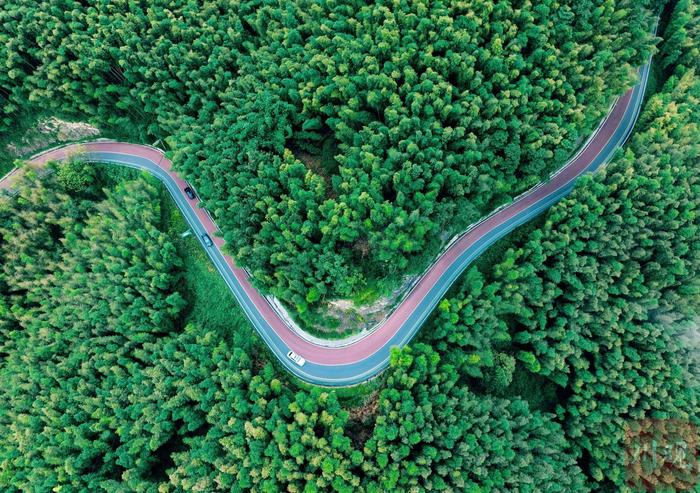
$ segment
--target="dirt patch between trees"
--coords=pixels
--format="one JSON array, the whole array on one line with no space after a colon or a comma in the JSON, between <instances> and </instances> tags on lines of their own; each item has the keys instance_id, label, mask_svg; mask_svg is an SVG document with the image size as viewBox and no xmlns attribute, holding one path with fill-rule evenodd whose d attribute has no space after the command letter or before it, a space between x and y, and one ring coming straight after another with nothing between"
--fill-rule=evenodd
<instances>
[{"instance_id":1,"label":"dirt patch between trees","mask_svg":"<svg viewBox=\"0 0 700 493\"><path fill-rule=\"evenodd\" d=\"M51 146L58 144L80 140L99 136L100 132L96 127L85 123L77 122L69 122L52 117L38 123L34 128L27 131L20 141L15 144L11 144L6 147L7 153L17 159L24 157Z\"/></svg>"},{"instance_id":2,"label":"dirt patch between trees","mask_svg":"<svg viewBox=\"0 0 700 493\"><path fill-rule=\"evenodd\" d=\"M326 301L320 309L324 318L329 318L335 320L331 327L314 325L315 332L326 333L348 336L364 330L369 330L384 320L408 292L418 276L409 276L395 289L387 295L380 297L371 303L356 304L352 299L338 299Z\"/></svg>"},{"instance_id":3,"label":"dirt patch between trees","mask_svg":"<svg viewBox=\"0 0 700 493\"><path fill-rule=\"evenodd\" d=\"M379 401L379 391L377 390L368 395L362 405L348 409L349 417L346 427L346 431L356 448L362 448L366 442L371 436L378 411Z\"/></svg>"}]
</instances>

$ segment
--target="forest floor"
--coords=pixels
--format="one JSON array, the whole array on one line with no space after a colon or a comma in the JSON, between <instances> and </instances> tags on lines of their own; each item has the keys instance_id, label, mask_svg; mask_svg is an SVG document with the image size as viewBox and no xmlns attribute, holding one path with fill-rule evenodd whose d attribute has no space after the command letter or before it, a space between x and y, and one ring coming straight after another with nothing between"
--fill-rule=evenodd
<instances>
[{"instance_id":1,"label":"forest floor","mask_svg":"<svg viewBox=\"0 0 700 493\"><path fill-rule=\"evenodd\" d=\"M55 143L74 142L81 139L97 137L100 133L99 129L86 123L76 122L69 122L52 117L38 123L35 128L25 133L21 141L15 144L11 144L7 146L7 152L18 157L33 153Z\"/></svg>"},{"instance_id":2,"label":"forest floor","mask_svg":"<svg viewBox=\"0 0 700 493\"><path fill-rule=\"evenodd\" d=\"M346 432L350 437L355 447L359 449L363 447L372 434L379 408L379 390L375 390L366 396L361 404L348 408L348 423L346 428Z\"/></svg>"},{"instance_id":3,"label":"forest floor","mask_svg":"<svg viewBox=\"0 0 700 493\"><path fill-rule=\"evenodd\" d=\"M417 276L407 276L400 285L387 294L375 298L374 291L370 291L373 299L367 299L361 292L357 297L350 299L338 299L327 301L321 308L324 316L337 321L333 324L333 328L329 328L325 325L317 324L313 327L314 330L327 335L331 333L335 337L345 337L373 327L384 320L401 300L411 287Z\"/></svg>"},{"instance_id":4,"label":"forest floor","mask_svg":"<svg viewBox=\"0 0 700 493\"><path fill-rule=\"evenodd\" d=\"M2 150L3 158L0 162L0 176L4 176L14 167L13 160L26 157L37 152L63 143L74 142L91 138L97 138L100 134L99 129L86 123L70 122L53 117L41 121L32 129L25 133L20 141L8 145Z\"/></svg>"}]
</instances>

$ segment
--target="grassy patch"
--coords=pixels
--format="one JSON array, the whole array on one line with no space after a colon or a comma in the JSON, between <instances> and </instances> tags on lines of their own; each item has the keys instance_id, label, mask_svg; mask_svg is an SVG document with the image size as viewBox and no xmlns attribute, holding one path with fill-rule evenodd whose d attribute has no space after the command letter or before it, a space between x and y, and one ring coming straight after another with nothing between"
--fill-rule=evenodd
<instances>
[{"instance_id":1,"label":"grassy patch","mask_svg":"<svg viewBox=\"0 0 700 493\"><path fill-rule=\"evenodd\" d=\"M363 383L347 387L327 388L328 392L334 393L337 397L340 403L346 410L362 406L366 404L368 400L372 398L372 394L381 392L386 386L386 380L387 372L386 370L378 375ZM309 390L316 386L305 382L299 379L294 378L292 381L298 389Z\"/></svg>"},{"instance_id":2,"label":"grassy patch","mask_svg":"<svg viewBox=\"0 0 700 493\"><path fill-rule=\"evenodd\" d=\"M352 302L357 306L374 303L376 301L382 296L383 288L377 280L370 280L367 285L351 296Z\"/></svg>"},{"instance_id":3,"label":"grassy patch","mask_svg":"<svg viewBox=\"0 0 700 493\"><path fill-rule=\"evenodd\" d=\"M359 385L339 388L335 390L336 393L343 406L347 408L355 407L363 405L372 393L380 392L386 387L386 378L387 372L385 371L368 381Z\"/></svg>"},{"instance_id":4,"label":"grassy patch","mask_svg":"<svg viewBox=\"0 0 700 493\"><path fill-rule=\"evenodd\" d=\"M183 238L183 234L191 230L166 190L161 187L161 212L163 229L169 236L183 262L182 270L182 282L178 290L189 304L182 315L183 324L191 323L204 330L214 330L226 340L231 342L234 331L244 330L252 334L248 320L231 292L194 235L190 233Z\"/></svg>"}]
</instances>

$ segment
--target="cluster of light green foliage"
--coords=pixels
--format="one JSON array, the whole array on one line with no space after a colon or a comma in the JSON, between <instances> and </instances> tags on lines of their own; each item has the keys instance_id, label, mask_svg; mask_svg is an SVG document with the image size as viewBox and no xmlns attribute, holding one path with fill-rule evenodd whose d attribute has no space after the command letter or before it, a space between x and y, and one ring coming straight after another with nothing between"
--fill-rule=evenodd
<instances>
[{"instance_id":1,"label":"cluster of light green foliage","mask_svg":"<svg viewBox=\"0 0 700 493\"><path fill-rule=\"evenodd\" d=\"M362 288L371 278L398 278L400 274L423 267L438 249L442 240L502 202L533 185L559 165L604 114L612 98L627 87L652 48L651 26L655 0L499 2L484 0L464 2L383 0L371 3L333 0L266 0L222 2L205 0L131 1L7 0L0 9L0 58L6 62L0 76L0 134L16 126L22 115L46 112L93 122L106 130L152 141L160 137L170 144L177 167L194 183L217 219L236 261L252 270L258 284L302 311L327 297L346 296Z\"/></svg>"},{"instance_id":2,"label":"cluster of light green foliage","mask_svg":"<svg viewBox=\"0 0 700 493\"><path fill-rule=\"evenodd\" d=\"M173 246L156 227L159 215L154 188L142 182L126 183L96 202L97 190L86 190L79 195L68 195L61 190L59 173L26 188L1 211L0 242L2 305L0 313L2 363L0 367L2 414L0 418L2 484L22 489L48 490L62 484L78 489L102 485L106 488L128 468L135 477L150 472L151 458L138 420L126 426L121 416L136 415L128 392L130 379L149 368L150 355L146 346L171 331L184 301L172 288L179 261ZM167 432L168 423L161 423L166 429L149 438L154 443ZM120 442L121 436L133 436L134 442Z\"/></svg>"}]
</instances>

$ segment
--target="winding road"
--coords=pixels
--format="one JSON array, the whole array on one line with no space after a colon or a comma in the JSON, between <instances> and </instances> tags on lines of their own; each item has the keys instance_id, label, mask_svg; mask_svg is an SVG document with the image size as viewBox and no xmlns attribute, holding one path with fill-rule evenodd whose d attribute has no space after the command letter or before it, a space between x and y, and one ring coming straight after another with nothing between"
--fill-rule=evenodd
<instances>
[{"instance_id":1,"label":"winding road","mask_svg":"<svg viewBox=\"0 0 700 493\"><path fill-rule=\"evenodd\" d=\"M302 336L274 309L269 300L253 287L247 271L236 266L232 258L222 252L224 241L214 235L218 228L207 211L200 207L198 199L190 200L182 190L188 185L174 170L172 164L159 149L147 146L109 141L99 141L56 148L35 156L29 161L37 165L66 158L79 149L86 152L89 160L146 170L162 181L221 275L255 328L277 358L292 374L309 383L330 386L354 385L375 376L388 366L391 348L404 346L411 340L450 287L471 262L496 241L517 227L543 212L570 192L579 176L594 171L606 163L629 136L640 111L651 65L647 64L639 71L640 83L615 101L609 113L594 133L574 156L545 182L538 185L505 206L500 207L464 232L438 257L384 322L361 338L357 338L339 347L328 347ZM290 349L306 359L306 364L300 367L286 356ZM215 244L208 248L201 239L206 232ZM9 180L2 179L0 188L8 188Z\"/></svg>"}]
</instances>

